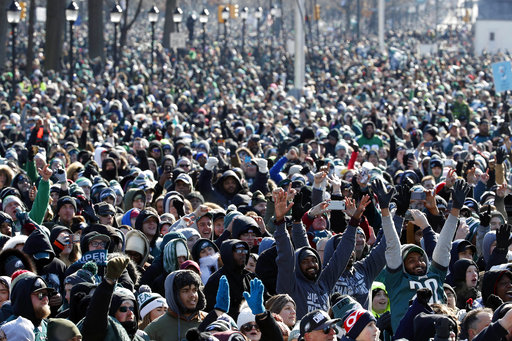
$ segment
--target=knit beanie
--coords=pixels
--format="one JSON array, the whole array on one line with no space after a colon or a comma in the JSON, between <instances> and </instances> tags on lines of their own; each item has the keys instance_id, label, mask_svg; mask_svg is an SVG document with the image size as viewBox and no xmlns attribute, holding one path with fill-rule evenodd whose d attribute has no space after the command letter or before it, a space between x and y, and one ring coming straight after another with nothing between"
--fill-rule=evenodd
<instances>
[{"instance_id":1,"label":"knit beanie","mask_svg":"<svg viewBox=\"0 0 512 341\"><path fill-rule=\"evenodd\" d=\"M141 320L154 309L161 307L168 308L166 300L161 295L157 293L148 292L144 292L139 294L137 298L139 306L140 312L140 316Z\"/></svg>"},{"instance_id":2,"label":"knit beanie","mask_svg":"<svg viewBox=\"0 0 512 341\"><path fill-rule=\"evenodd\" d=\"M96 263L91 261L84 264L81 269L70 275L65 278L64 284L71 284L73 285L84 282L94 284L96 283L95 277L98 269Z\"/></svg>"},{"instance_id":3,"label":"knit beanie","mask_svg":"<svg viewBox=\"0 0 512 341\"><path fill-rule=\"evenodd\" d=\"M266 302L265 306L270 312L274 313L279 314L286 304L290 302L295 306L295 303L293 299L287 294L278 294L273 296Z\"/></svg>"},{"instance_id":4,"label":"knit beanie","mask_svg":"<svg viewBox=\"0 0 512 341\"><path fill-rule=\"evenodd\" d=\"M66 341L75 337L76 336L82 336L77 326L71 321L67 319L59 318L52 318L48 320L47 333L47 341Z\"/></svg>"},{"instance_id":5,"label":"knit beanie","mask_svg":"<svg viewBox=\"0 0 512 341\"><path fill-rule=\"evenodd\" d=\"M237 320L237 326L239 330L240 330L242 326L250 322L255 322L255 316L252 312L251 310L246 308L247 309L242 309L239 314Z\"/></svg>"},{"instance_id":6,"label":"knit beanie","mask_svg":"<svg viewBox=\"0 0 512 341\"><path fill-rule=\"evenodd\" d=\"M5 197L2 203L2 210L6 211L5 210L8 204L12 203L10 202L14 202L18 203L18 205L25 209L26 209L25 205L19 197L14 195L7 195L9 196Z\"/></svg>"},{"instance_id":7,"label":"knit beanie","mask_svg":"<svg viewBox=\"0 0 512 341\"><path fill-rule=\"evenodd\" d=\"M146 246L149 245L149 242L144 234L137 230L130 230L126 235L126 245L125 250L127 251L131 251L139 253L140 255L144 257L144 256L148 250L146 250Z\"/></svg>"},{"instance_id":8,"label":"knit beanie","mask_svg":"<svg viewBox=\"0 0 512 341\"><path fill-rule=\"evenodd\" d=\"M58 199L57 203L56 211L57 215L58 213L64 204L71 204L73 207L75 212L77 212L77 205L75 199L69 196L64 196Z\"/></svg>"},{"instance_id":9,"label":"knit beanie","mask_svg":"<svg viewBox=\"0 0 512 341\"><path fill-rule=\"evenodd\" d=\"M227 213L225 217L224 218L224 229L228 229L227 228L233 219L234 217L238 216L242 216L242 212L241 214L239 211L232 211L228 213Z\"/></svg>"},{"instance_id":10,"label":"knit beanie","mask_svg":"<svg viewBox=\"0 0 512 341\"><path fill-rule=\"evenodd\" d=\"M376 318L369 311L362 309L358 309L351 312L344 321L343 325L347 336L351 338L356 339L366 326L366 325L372 321L376 322Z\"/></svg>"}]
</instances>

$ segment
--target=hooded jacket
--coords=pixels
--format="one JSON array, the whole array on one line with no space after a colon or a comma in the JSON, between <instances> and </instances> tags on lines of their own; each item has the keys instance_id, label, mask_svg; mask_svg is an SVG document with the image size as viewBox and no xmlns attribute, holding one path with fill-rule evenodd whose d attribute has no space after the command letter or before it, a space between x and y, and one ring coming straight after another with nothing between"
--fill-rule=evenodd
<instances>
[{"instance_id":1,"label":"hooded jacket","mask_svg":"<svg viewBox=\"0 0 512 341\"><path fill-rule=\"evenodd\" d=\"M496 294L495 290L497 282L504 276L509 276L512 281L512 273L508 270L490 270L485 272L482 281L482 303L487 306L487 300L491 294Z\"/></svg>"},{"instance_id":2,"label":"hooded jacket","mask_svg":"<svg viewBox=\"0 0 512 341\"><path fill-rule=\"evenodd\" d=\"M156 241L158 238L160 234L160 220L158 215L149 210L142 210L138 216L135 222L135 229L140 231L144 233L143 229L143 225L144 221L150 217L152 217L156 218L157 222L157 229L155 234L151 240L149 241L150 243L150 254L155 257L159 254L159 250L156 246Z\"/></svg>"},{"instance_id":3,"label":"hooded jacket","mask_svg":"<svg viewBox=\"0 0 512 341\"><path fill-rule=\"evenodd\" d=\"M285 228L285 223L280 223L276 228L275 237L278 255L276 261L278 269L276 288L277 293L289 294L295 301L297 308L297 319L301 319L304 315L313 310L320 309L327 312L329 308L329 294L345 269L355 245L355 237L356 227L348 225L340 243L326 266L322 270L322 264L319 256L316 250L308 246L302 247L294 251L290 237ZM319 268L315 280L308 279L303 273L300 267L300 262L303 257L304 252L312 253L317 259Z\"/></svg>"},{"instance_id":4,"label":"hooded jacket","mask_svg":"<svg viewBox=\"0 0 512 341\"><path fill-rule=\"evenodd\" d=\"M36 336L35 340L45 340L47 332L47 321L36 318L32 304L26 300L31 298L32 288L37 279L43 279L35 274L25 274L18 275L23 277L18 279L11 291L10 295L13 315L8 318L6 322L16 319L19 315L31 321L35 327L34 332ZM37 328L41 326L41 330Z\"/></svg>"},{"instance_id":5,"label":"hooded jacket","mask_svg":"<svg viewBox=\"0 0 512 341\"><path fill-rule=\"evenodd\" d=\"M126 250L128 250L128 246L133 242L138 245L144 247L144 252L140 255L142 255L141 261L136 265L140 268L143 268L144 265L148 259L149 256L150 246L149 242L146 236L141 231L137 230L130 230L126 235L126 244L127 246Z\"/></svg>"},{"instance_id":6,"label":"hooded jacket","mask_svg":"<svg viewBox=\"0 0 512 341\"><path fill-rule=\"evenodd\" d=\"M130 188L130 189L126 191L123 203L123 209L125 212L133 208L133 201L136 195L139 194L143 195L144 201L146 197L144 190L135 188Z\"/></svg>"},{"instance_id":7,"label":"hooded jacket","mask_svg":"<svg viewBox=\"0 0 512 341\"><path fill-rule=\"evenodd\" d=\"M229 284L230 292L230 305L228 313L235 321L239 312L239 308L243 299L243 292L245 291L250 292L250 281L257 276L234 263L233 252L236 244L243 244L246 249L249 250L248 243L234 239L230 239L223 242L220 249L220 253L223 264L221 268L211 275L206 284L204 289L204 293L206 297L207 303L206 311L211 311L214 307L216 302L216 298L220 277L226 275ZM249 258L249 252L246 256L246 264Z\"/></svg>"},{"instance_id":8,"label":"hooded jacket","mask_svg":"<svg viewBox=\"0 0 512 341\"><path fill-rule=\"evenodd\" d=\"M185 271L190 270L179 270L168 275L165 281L165 297L169 308L166 314L149 324L144 330L152 340L159 341L169 341L184 340L188 330L192 328L198 327L206 316L206 312L202 311L205 305L205 296L199 287L197 292L198 294L198 299L195 311L185 317L180 307L182 304L179 300L177 284L175 282L177 274L181 274Z\"/></svg>"},{"instance_id":9,"label":"hooded jacket","mask_svg":"<svg viewBox=\"0 0 512 341\"><path fill-rule=\"evenodd\" d=\"M103 160L101 168L100 174L105 180L109 181L114 180L118 180L118 174L117 165L114 159L110 157L108 157ZM113 164L113 168L109 170L106 169L107 164L110 164L108 163Z\"/></svg>"},{"instance_id":10,"label":"hooded jacket","mask_svg":"<svg viewBox=\"0 0 512 341\"><path fill-rule=\"evenodd\" d=\"M242 189L242 184L239 177L233 170L229 170L225 171L216 183L212 187L211 179L212 181L213 172L206 169L204 169L200 174L197 185L197 191L199 191L207 201L210 201L216 203L225 209L230 205L233 201L234 196L239 193ZM235 180L237 187L234 193L230 194L225 191L223 187L224 181L230 177Z\"/></svg>"},{"instance_id":11,"label":"hooded jacket","mask_svg":"<svg viewBox=\"0 0 512 341\"><path fill-rule=\"evenodd\" d=\"M7 276L11 277L12 273L13 273L17 270L23 269L28 270L34 273L37 273L36 266L33 261L32 258L25 253L17 249L11 248L13 249L3 249L0 253L0 276Z\"/></svg>"}]
</instances>

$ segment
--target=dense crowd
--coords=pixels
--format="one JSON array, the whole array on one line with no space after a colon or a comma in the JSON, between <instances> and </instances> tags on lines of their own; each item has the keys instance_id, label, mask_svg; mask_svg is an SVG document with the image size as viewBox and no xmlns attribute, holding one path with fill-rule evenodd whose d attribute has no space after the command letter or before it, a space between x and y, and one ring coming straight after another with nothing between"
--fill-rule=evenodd
<instances>
[{"instance_id":1,"label":"dense crowd","mask_svg":"<svg viewBox=\"0 0 512 341\"><path fill-rule=\"evenodd\" d=\"M279 47L250 55L233 49L209 48L205 57L180 50L181 56L158 52L158 71L152 75L136 51L123 50L118 69L106 68L79 55L80 65L72 82L55 73L43 73L36 58L33 74L19 79L13 92L10 73L2 77L0 96L0 323L0 340L306 340L502 340L512 335L512 272L509 266L512 205L511 168L512 164L511 103L506 94L494 92L490 63L506 58L502 55L472 56L469 35L464 31L448 30L436 39L457 48L430 56L418 56L414 49L424 35L414 32L388 34L389 52L381 53L372 40L314 49L308 54L306 85L299 98L288 95L292 69L286 53Z\"/></svg>"}]
</instances>

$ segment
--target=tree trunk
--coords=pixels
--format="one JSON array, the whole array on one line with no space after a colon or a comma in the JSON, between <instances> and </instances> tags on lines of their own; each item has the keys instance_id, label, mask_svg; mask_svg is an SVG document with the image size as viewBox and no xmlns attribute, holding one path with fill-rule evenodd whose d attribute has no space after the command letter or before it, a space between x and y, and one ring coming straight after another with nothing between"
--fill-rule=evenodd
<instances>
[{"instance_id":1,"label":"tree trunk","mask_svg":"<svg viewBox=\"0 0 512 341\"><path fill-rule=\"evenodd\" d=\"M164 48L169 49L170 45L170 34L175 31L175 25L173 21L173 13L176 7L179 5L178 0L166 0L166 6L165 19L164 28L163 41L162 43Z\"/></svg>"},{"instance_id":2,"label":"tree trunk","mask_svg":"<svg viewBox=\"0 0 512 341\"><path fill-rule=\"evenodd\" d=\"M93 58L100 57L104 63L105 58L104 47L105 46L103 26L104 26L103 5L103 0L88 0L88 34L89 56L92 60Z\"/></svg>"},{"instance_id":3,"label":"tree trunk","mask_svg":"<svg viewBox=\"0 0 512 341\"><path fill-rule=\"evenodd\" d=\"M46 25L45 48L45 70L51 70L60 71L60 59L62 55L63 43L63 36L66 22L65 19L66 0L52 0L47 2L47 16Z\"/></svg>"},{"instance_id":4,"label":"tree trunk","mask_svg":"<svg viewBox=\"0 0 512 341\"><path fill-rule=\"evenodd\" d=\"M7 20L6 9L8 5L8 0L0 0L0 71L5 71L6 58L7 54L7 43L8 25Z\"/></svg>"},{"instance_id":5,"label":"tree trunk","mask_svg":"<svg viewBox=\"0 0 512 341\"><path fill-rule=\"evenodd\" d=\"M28 12L29 10L28 17L28 39L26 55L26 68L25 72L28 77L32 74L34 57L34 29L36 13L36 5L35 0L30 0L29 7Z\"/></svg>"},{"instance_id":6,"label":"tree trunk","mask_svg":"<svg viewBox=\"0 0 512 341\"><path fill-rule=\"evenodd\" d=\"M131 20L129 21L128 15L130 4L129 6L130 1L126 0L126 8L123 13L124 19L123 23L121 27L120 47L122 47L126 45L128 33L134 23L137 19L141 11L142 7L142 0L139 0L137 7L133 16ZM141 19L145 21L146 18Z\"/></svg>"}]
</instances>

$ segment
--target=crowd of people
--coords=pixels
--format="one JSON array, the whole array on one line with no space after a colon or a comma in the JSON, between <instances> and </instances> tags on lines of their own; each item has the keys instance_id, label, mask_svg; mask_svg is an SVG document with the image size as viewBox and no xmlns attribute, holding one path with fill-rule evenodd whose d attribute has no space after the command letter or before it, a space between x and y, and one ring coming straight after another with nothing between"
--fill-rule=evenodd
<instances>
[{"instance_id":1,"label":"crowd of people","mask_svg":"<svg viewBox=\"0 0 512 341\"><path fill-rule=\"evenodd\" d=\"M161 53L157 59L164 66L152 75L135 51L123 50L118 70L100 68L84 59L72 83L56 73L43 73L36 58L34 72L17 83L13 92L10 76L2 77L0 96L0 340L176 340L308 340L498 340L510 338L512 330L511 230L512 203L511 170L512 162L511 103L506 93L495 93L489 64L504 55L471 55L469 32L448 30L438 38L459 48L421 58L413 50L422 35L414 33L389 33L390 54L380 52L372 40L315 49L309 54L306 86L299 98L290 96L290 65L283 50L277 46L267 57L211 48L201 61L192 53L177 58Z\"/></svg>"}]
</instances>

